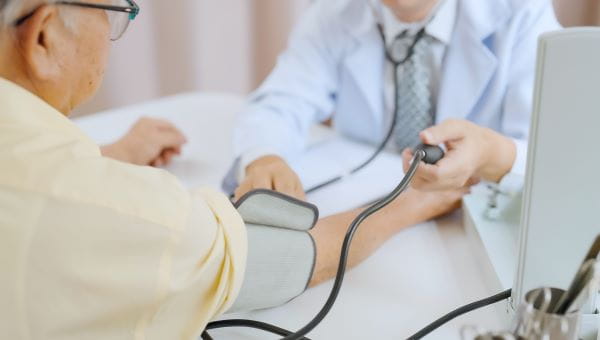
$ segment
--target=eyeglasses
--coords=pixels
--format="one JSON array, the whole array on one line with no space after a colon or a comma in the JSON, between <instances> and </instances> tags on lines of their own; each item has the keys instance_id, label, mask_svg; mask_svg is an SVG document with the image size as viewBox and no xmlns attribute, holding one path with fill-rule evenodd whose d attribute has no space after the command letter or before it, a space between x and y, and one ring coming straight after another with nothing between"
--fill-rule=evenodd
<instances>
[{"instance_id":1,"label":"eyeglasses","mask_svg":"<svg viewBox=\"0 0 600 340\"><path fill-rule=\"evenodd\" d=\"M110 38L113 41L120 39L126 31L131 21L136 18L140 11L140 7L136 4L134 0L116 0L115 3L122 3L122 5L105 5L96 3L92 3L73 1L57 1L52 4L60 5L74 6L88 8L105 10L107 13L109 22L111 27ZM15 21L14 26L20 26L35 14L35 13L39 7L28 14Z\"/></svg>"}]
</instances>

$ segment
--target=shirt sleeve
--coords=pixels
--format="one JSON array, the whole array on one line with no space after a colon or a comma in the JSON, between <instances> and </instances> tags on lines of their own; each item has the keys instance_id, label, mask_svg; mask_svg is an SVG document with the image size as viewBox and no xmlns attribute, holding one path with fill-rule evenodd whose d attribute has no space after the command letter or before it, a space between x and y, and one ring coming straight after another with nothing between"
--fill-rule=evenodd
<instances>
[{"instance_id":1,"label":"shirt sleeve","mask_svg":"<svg viewBox=\"0 0 600 340\"><path fill-rule=\"evenodd\" d=\"M248 164L265 155L274 154L288 160L302 151L306 144L310 128L316 123L325 121L331 117L335 106L335 96L338 90L338 65L343 43L348 40L339 19L335 4L327 0L321 0L313 3L304 15L301 21L292 34L287 49L281 54L273 71L257 91L251 95L248 105L238 118L234 131L234 149L235 157L240 159L240 169L243 170Z\"/></svg>"},{"instance_id":2,"label":"shirt sleeve","mask_svg":"<svg viewBox=\"0 0 600 340\"><path fill-rule=\"evenodd\" d=\"M97 339L196 339L209 322L231 307L240 291L246 265L247 241L246 230L241 218L225 196L209 190L198 190L188 194L182 188L181 193L158 192L154 195L163 195L165 207L151 205L155 212L165 211L165 215L179 212L183 223L162 224L140 215L120 212L112 208L61 199L28 200L36 205L29 212L32 216L31 221L37 226L35 232L27 243L29 252L24 278L19 289L26 293L17 300L23 301L26 314L20 327L28 331L30 339L69 340L92 338ZM151 199L143 203L152 204Z\"/></svg>"}]
</instances>

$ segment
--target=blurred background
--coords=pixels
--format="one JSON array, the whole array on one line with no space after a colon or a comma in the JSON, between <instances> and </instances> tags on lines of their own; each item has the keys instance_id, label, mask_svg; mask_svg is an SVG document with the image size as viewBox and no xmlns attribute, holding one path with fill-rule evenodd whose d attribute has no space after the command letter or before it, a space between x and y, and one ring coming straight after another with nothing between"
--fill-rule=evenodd
<instances>
[{"instance_id":1,"label":"blurred background","mask_svg":"<svg viewBox=\"0 0 600 340\"><path fill-rule=\"evenodd\" d=\"M124 37L115 43L103 87L93 100L79 109L76 114L80 115L132 104L179 93L194 91L227 92L245 95L257 87L273 68L277 56L285 47L290 31L311 0L138 0L143 12L132 24ZM600 0L554 0L559 19L564 26L600 25Z\"/></svg>"}]
</instances>

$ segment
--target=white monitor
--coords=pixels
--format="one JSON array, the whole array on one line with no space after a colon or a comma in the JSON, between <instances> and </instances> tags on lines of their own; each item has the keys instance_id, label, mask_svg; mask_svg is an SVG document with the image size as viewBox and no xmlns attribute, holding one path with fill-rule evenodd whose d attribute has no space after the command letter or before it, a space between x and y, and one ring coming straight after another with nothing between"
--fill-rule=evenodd
<instances>
[{"instance_id":1,"label":"white monitor","mask_svg":"<svg viewBox=\"0 0 600 340\"><path fill-rule=\"evenodd\" d=\"M527 291L542 286L566 288L576 272L593 240L600 232L600 28L576 28L542 35L539 46L536 86L528 158L528 167L525 185L520 237L518 266L513 295L513 306L519 303Z\"/></svg>"}]
</instances>

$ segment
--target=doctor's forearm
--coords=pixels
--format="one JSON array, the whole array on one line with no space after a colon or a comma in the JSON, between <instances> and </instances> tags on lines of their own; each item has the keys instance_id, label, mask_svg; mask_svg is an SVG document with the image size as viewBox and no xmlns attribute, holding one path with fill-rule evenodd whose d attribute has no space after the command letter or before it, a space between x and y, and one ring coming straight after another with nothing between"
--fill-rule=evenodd
<instances>
[{"instance_id":1,"label":"doctor's forearm","mask_svg":"<svg viewBox=\"0 0 600 340\"><path fill-rule=\"evenodd\" d=\"M511 171L516 160L517 148L514 141L507 137L492 130L488 129L488 136L487 138L488 146L484 153L487 154L487 158L483 163L478 172L479 177L490 182L500 182L504 176L508 174Z\"/></svg>"}]
</instances>

